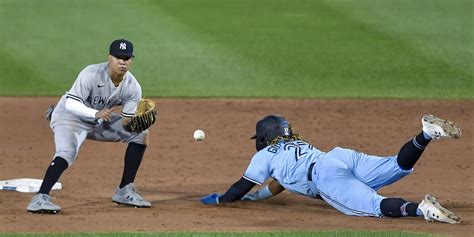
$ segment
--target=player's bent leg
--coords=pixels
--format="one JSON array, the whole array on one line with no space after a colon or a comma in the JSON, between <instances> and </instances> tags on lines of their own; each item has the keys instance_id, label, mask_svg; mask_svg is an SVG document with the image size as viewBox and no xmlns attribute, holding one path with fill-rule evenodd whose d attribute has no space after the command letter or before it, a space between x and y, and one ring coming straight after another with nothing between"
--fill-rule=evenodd
<instances>
[{"instance_id":1,"label":"player's bent leg","mask_svg":"<svg viewBox=\"0 0 474 237\"><path fill-rule=\"evenodd\" d=\"M87 131L83 128L71 125L58 125L53 128L55 145L56 149L55 155L46 172L38 194L32 197L31 201L27 207L27 211L34 213L41 213L54 214L58 213L62 210L59 206L52 203L49 193L54 184L58 181L63 172L73 163L77 156L80 147L86 137Z\"/></svg>"},{"instance_id":2,"label":"player's bent leg","mask_svg":"<svg viewBox=\"0 0 474 237\"><path fill-rule=\"evenodd\" d=\"M55 153L54 157L60 157L67 161L69 166L74 162L76 158L81 146L86 138L89 130L76 126L70 125L58 125L53 128L55 147Z\"/></svg>"},{"instance_id":3,"label":"player's bent leg","mask_svg":"<svg viewBox=\"0 0 474 237\"><path fill-rule=\"evenodd\" d=\"M412 173L414 169L404 170L398 165L396 156L382 157L370 155L352 150L350 149L336 148L329 152L329 153L334 159L339 160L345 164L349 170L353 173L356 178L375 190L377 190L383 187L391 184Z\"/></svg>"},{"instance_id":4,"label":"player's bent leg","mask_svg":"<svg viewBox=\"0 0 474 237\"><path fill-rule=\"evenodd\" d=\"M347 215L360 216L381 217L382 215L380 208L380 202L382 201L383 197L379 195L372 189L363 183L354 179L353 182L346 182L344 187L344 191L340 190L339 192L335 192L328 190L317 190L322 199L326 201L330 205L336 209ZM354 190L350 188L346 188L350 186L355 188Z\"/></svg>"},{"instance_id":5,"label":"player's bent leg","mask_svg":"<svg viewBox=\"0 0 474 237\"><path fill-rule=\"evenodd\" d=\"M104 141L119 142L117 141L127 142L128 144L124 159L124 168L121 182L112 198L113 201L117 203L135 207L150 207L151 203L143 198L138 192L134 184L134 181L144 155L148 141L149 131L147 130L137 134L129 132L123 129L121 116L117 114L112 114L112 120L107 123L103 123L95 127L87 136L88 139L100 141Z\"/></svg>"},{"instance_id":6,"label":"player's bent leg","mask_svg":"<svg viewBox=\"0 0 474 237\"><path fill-rule=\"evenodd\" d=\"M425 220L430 221L436 221L453 224L460 223L461 221L460 217L459 217L455 214L442 206L441 206L435 197L431 195L426 195L422 201L419 205L419 208L423 214Z\"/></svg>"},{"instance_id":7,"label":"player's bent leg","mask_svg":"<svg viewBox=\"0 0 474 237\"><path fill-rule=\"evenodd\" d=\"M320 163L315 168L316 177L315 181L318 193L328 204L347 215L380 217L382 214L380 210L380 203L384 197L379 195L370 187L363 182L357 179L345 163L333 157L328 156L318 162Z\"/></svg>"}]
</instances>

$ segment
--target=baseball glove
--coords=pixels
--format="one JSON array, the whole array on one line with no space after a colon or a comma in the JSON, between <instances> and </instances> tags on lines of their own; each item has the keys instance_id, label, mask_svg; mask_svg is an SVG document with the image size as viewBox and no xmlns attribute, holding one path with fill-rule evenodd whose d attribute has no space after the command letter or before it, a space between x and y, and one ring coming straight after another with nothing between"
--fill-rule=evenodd
<instances>
[{"instance_id":1,"label":"baseball glove","mask_svg":"<svg viewBox=\"0 0 474 237\"><path fill-rule=\"evenodd\" d=\"M155 123L157 114L155 110L155 104L152 100L144 98L140 99L140 100L137 105L137 109L134 117L131 118L129 122L125 127L126 130L130 132L136 133L140 133L145 130L149 128L151 125Z\"/></svg>"}]
</instances>

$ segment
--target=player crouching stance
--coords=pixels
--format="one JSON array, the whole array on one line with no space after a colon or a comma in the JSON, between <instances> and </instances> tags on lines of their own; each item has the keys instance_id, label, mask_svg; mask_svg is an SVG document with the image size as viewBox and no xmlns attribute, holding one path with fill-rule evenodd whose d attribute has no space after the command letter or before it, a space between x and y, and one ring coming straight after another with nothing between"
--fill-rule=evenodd
<instances>
[{"instance_id":1,"label":"player crouching stance","mask_svg":"<svg viewBox=\"0 0 474 237\"><path fill-rule=\"evenodd\" d=\"M148 136L148 129L156 120L153 101L146 99L142 99L142 91L138 82L132 74L128 71L134 57L132 43L123 39L112 41L109 50L108 62L87 66L79 75L71 88L59 101L56 107L50 114L50 125L53 131L56 150L53 160L47 170L38 194L33 197L27 208L28 212L55 214L61 211L60 207L52 203L49 194L52 187L59 179L62 173L76 160L79 150L86 138L99 141L127 142L128 146L125 154L122 180L112 198L114 202L135 207L150 207L151 203L140 196L133 183L147 146ZM113 106L123 106L121 114L112 113Z\"/></svg>"},{"instance_id":2,"label":"player crouching stance","mask_svg":"<svg viewBox=\"0 0 474 237\"><path fill-rule=\"evenodd\" d=\"M315 198L321 198L333 207L347 215L361 216L388 217L422 216L429 221L437 221L454 224L460 222L460 218L452 212L441 206L432 195L426 195L420 203L413 203L400 198L389 198L379 195L376 190L393 183L413 172L413 167L431 140L443 138L460 138L461 130L453 123L436 117L432 115L425 115L422 119L423 130L416 137L404 144L396 156L382 157L369 155L352 150L337 147L328 152L322 152L298 136L294 134L288 121L284 117L273 115L265 117L256 124L256 152L242 178L234 184L222 195L214 193L200 199L205 204L215 204L233 202L239 200L255 201L269 198L278 194L285 189L295 193ZM274 178L266 187L254 193L247 194L256 184L261 185L270 177Z\"/></svg>"}]
</instances>

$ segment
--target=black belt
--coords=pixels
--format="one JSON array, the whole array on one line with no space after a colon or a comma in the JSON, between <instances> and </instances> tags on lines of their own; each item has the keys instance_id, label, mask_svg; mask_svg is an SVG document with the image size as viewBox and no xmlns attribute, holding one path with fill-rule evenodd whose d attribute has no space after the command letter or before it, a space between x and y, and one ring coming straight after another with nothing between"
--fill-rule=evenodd
<instances>
[{"instance_id":1,"label":"black belt","mask_svg":"<svg viewBox=\"0 0 474 237\"><path fill-rule=\"evenodd\" d=\"M307 177L308 181L312 181L312 171L314 166L316 162L312 163L311 163L308 170Z\"/></svg>"}]
</instances>

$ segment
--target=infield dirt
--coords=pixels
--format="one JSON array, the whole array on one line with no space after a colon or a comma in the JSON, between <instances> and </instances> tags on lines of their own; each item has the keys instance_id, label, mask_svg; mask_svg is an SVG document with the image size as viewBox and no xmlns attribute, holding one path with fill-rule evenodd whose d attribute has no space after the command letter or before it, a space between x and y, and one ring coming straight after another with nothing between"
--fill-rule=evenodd
<instances>
[{"instance_id":1,"label":"infield dirt","mask_svg":"<svg viewBox=\"0 0 474 237\"><path fill-rule=\"evenodd\" d=\"M462 236L472 236L474 232L473 160L474 156L473 128L474 102L468 100L345 100L286 99L156 99L159 116L157 123L151 128L149 145L135 182L142 195L153 203L150 209L138 209L119 206L110 200L121 177L126 144L86 141L82 147L77 160L60 178L64 189L52 192L53 201L62 207L63 212L57 215L39 215L26 212L26 207L33 195L9 191L0 191L0 233L19 232L50 233L67 232L214 231L267 231L371 230L383 230L421 232ZM398 182L379 191L384 196L402 197L418 203L426 193L435 195L444 206L458 214L463 219L461 224L428 223L421 218L377 218L345 216L322 201L307 198L286 192L272 199L256 203L237 203L220 206L205 206L199 202L199 198L213 192L224 193L227 188L241 177L255 151L253 140L249 139L255 131L255 122L267 114L281 114L288 118L295 129L320 150L327 151L336 146L350 148L374 155L386 156L396 154L403 144L419 133L423 114L433 114L454 121L462 128L463 134L459 140L444 140L432 142L416 165L414 173ZM24 98L2 97L0 116L0 180L18 178L42 178L54 152L54 144L49 124L41 117L48 106L57 102L57 98ZM197 128L206 131L206 140L198 142L193 139L193 133Z\"/></svg>"}]
</instances>

